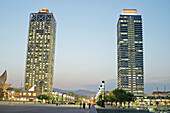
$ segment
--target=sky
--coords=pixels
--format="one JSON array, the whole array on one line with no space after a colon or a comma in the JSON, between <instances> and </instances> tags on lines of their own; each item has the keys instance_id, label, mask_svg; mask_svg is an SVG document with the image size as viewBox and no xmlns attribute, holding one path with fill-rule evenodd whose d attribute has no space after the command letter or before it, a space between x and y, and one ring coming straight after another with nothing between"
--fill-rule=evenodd
<instances>
[{"instance_id":1,"label":"sky","mask_svg":"<svg viewBox=\"0 0 170 113\"><path fill-rule=\"evenodd\" d=\"M169 15L170 7L169 8L170 0L26 0L0 0L1 5L0 10L1 17L0 18L0 75L6 69L8 74L7 83L12 83L12 87L24 87L25 68L27 45L28 38L29 18L30 13L37 13L42 8L48 8L54 15L57 22L56 41L55 56L54 79L54 88L69 89L73 90L78 89L86 89L96 91L102 80L106 80L106 90L111 90L117 87L117 52L117 21L123 9L137 9L138 13L142 15L143 23L144 53L145 93L150 93L158 87L158 89L163 90L164 86L166 86L166 90L170 90L170 51L170 35L169 37L170 29Z\"/></svg>"}]
</instances>

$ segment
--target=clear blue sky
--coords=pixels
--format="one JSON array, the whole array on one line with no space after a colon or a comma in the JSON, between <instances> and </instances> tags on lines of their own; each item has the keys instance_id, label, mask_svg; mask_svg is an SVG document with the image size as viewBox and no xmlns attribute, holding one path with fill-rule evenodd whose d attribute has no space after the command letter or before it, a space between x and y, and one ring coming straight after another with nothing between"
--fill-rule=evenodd
<instances>
[{"instance_id":1,"label":"clear blue sky","mask_svg":"<svg viewBox=\"0 0 170 113\"><path fill-rule=\"evenodd\" d=\"M116 57L117 59L116 49L117 33L116 27L119 16L123 9L130 8L137 9L139 14L141 14L143 19L144 48L145 78L145 91L157 89L155 85L151 87L147 84L158 84L159 89L163 89L163 85L167 85L167 89L170 89L170 85L168 86L170 79L170 43L170 13L169 15L170 7L170 0L93 0L23 0L0 0L1 5L0 10L1 17L0 18L0 46L1 44L0 53L0 74L7 68L8 76L8 82L12 84L13 87L19 87L24 84L25 68L27 44L29 21L29 14L38 12L39 9L44 8L48 8L54 15L57 21L57 26L55 64L54 87L65 89L84 89L97 90L101 80L112 81L114 82L108 82L107 91L116 88L116 69L117 64Z\"/></svg>"}]
</instances>

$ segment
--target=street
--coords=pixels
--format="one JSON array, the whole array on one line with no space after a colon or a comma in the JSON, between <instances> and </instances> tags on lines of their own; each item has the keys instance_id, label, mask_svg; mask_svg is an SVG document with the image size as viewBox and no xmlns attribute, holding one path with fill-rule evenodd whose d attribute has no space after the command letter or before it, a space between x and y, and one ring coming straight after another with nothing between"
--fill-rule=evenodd
<instances>
[{"instance_id":1,"label":"street","mask_svg":"<svg viewBox=\"0 0 170 113\"><path fill-rule=\"evenodd\" d=\"M44 104L10 104L6 105L0 105L0 113L88 113L89 109L78 108L80 107L76 105L65 105L57 106L50 104L52 105Z\"/></svg>"}]
</instances>

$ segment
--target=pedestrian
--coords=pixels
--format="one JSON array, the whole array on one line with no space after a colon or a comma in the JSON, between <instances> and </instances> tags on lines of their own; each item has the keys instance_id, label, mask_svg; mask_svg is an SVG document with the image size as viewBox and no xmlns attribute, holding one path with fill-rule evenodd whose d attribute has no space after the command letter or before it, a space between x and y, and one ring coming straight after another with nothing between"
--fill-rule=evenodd
<instances>
[{"instance_id":1,"label":"pedestrian","mask_svg":"<svg viewBox=\"0 0 170 113\"><path fill-rule=\"evenodd\" d=\"M90 101L89 104L89 110L91 106L91 105Z\"/></svg>"},{"instance_id":2,"label":"pedestrian","mask_svg":"<svg viewBox=\"0 0 170 113\"><path fill-rule=\"evenodd\" d=\"M80 109L82 104L80 101Z\"/></svg>"},{"instance_id":3,"label":"pedestrian","mask_svg":"<svg viewBox=\"0 0 170 113\"><path fill-rule=\"evenodd\" d=\"M83 103L83 107L85 110L85 103Z\"/></svg>"}]
</instances>

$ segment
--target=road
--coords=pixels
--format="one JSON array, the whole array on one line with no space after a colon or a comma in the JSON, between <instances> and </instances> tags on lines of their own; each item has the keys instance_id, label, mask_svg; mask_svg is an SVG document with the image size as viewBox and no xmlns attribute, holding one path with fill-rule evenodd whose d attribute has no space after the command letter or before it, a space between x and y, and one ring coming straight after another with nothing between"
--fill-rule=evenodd
<instances>
[{"instance_id":1,"label":"road","mask_svg":"<svg viewBox=\"0 0 170 113\"><path fill-rule=\"evenodd\" d=\"M54 105L50 104L52 105L44 104L10 104L6 105L0 105L0 113L88 113L89 109L87 109L79 108L79 106L73 105L66 105L56 106L53 104Z\"/></svg>"}]
</instances>

